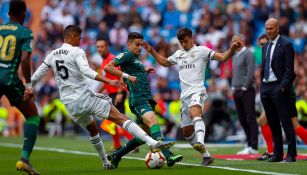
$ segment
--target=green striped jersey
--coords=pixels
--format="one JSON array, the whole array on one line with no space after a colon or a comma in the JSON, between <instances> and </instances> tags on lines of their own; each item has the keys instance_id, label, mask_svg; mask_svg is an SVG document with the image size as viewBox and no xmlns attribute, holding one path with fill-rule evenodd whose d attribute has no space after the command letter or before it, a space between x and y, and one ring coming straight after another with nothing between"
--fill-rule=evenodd
<instances>
[{"instance_id":1,"label":"green striped jersey","mask_svg":"<svg viewBox=\"0 0 307 175\"><path fill-rule=\"evenodd\" d=\"M15 81L19 79L18 74L18 69L21 59L21 55L22 51L32 52L33 42L33 34L31 30L23 26L16 22L8 22L8 23L0 25L0 85L11 85Z\"/></svg>"},{"instance_id":2,"label":"green striped jersey","mask_svg":"<svg viewBox=\"0 0 307 175\"><path fill-rule=\"evenodd\" d=\"M129 81L125 79L124 80L127 85L128 89L130 93L129 99L129 103L133 105L138 101L140 101L146 99L152 99L149 82L149 78L144 66L138 57L135 56L129 51L121 53L114 60L120 67L122 71L132 76L138 77L137 78L137 82L134 84Z\"/></svg>"}]
</instances>

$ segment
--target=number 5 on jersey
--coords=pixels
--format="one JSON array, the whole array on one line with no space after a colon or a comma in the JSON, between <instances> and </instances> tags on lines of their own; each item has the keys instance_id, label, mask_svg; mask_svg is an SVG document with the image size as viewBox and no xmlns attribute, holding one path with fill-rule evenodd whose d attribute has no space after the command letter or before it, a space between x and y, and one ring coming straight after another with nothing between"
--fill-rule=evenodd
<instances>
[{"instance_id":1,"label":"number 5 on jersey","mask_svg":"<svg viewBox=\"0 0 307 175\"><path fill-rule=\"evenodd\" d=\"M67 79L69 77L68 70L64 65L64 60L56 60L56 66L58 73L63 80Z\"/></svg>"}]
</instances>

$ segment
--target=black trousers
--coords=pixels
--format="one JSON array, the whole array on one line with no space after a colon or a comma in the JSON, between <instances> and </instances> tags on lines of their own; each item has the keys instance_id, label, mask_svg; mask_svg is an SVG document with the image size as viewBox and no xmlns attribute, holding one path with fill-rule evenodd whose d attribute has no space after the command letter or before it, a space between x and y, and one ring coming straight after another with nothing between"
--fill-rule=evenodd
<instances>
[{"instance_id":1,"label":"black trousers","mask_svg":"<svg viewBox=\"0 0 307 175\"><path fill-rule=\"evenodd\" d=\"M123 98L122 102L121 102L116 105L115 104L115 100L117 93L113 93L109 94L109 96L112 100L112 104L122 113L125 114L125 107L124 105L127 94L127 92L125 91L123 91Z\"/></svg>"},{"instance_id":2,"label":"black trousers","mask_svg":"<svg viewBox=\"0 0 307 175\"><path fill-rule=\"evenodd\" d=\"M280 123L281 123L285 133L287 141L288 147L287 156L291 156L295 157L297 155L296 144L296 139L294 130L291 119L291 89L284 92L283 93L278 82L273 82L269 83L262 83L260 88L261 98L262 103L267 117L268 123L271 129L273 137L274 147L274 156L278 158L283 158L283 145L282 132Z\"/></svg>"},{"instance_id":3,"label":"black trousers","mask_svg":"<svg viewBox=\"0 0 307 175\"><path fill-rule=\"evenodd\" d=\"M234 93L234 99L236 107L239 120L242 127L246 135L246 138L248 146L253 148L257 150L258 146L258 125L256 120L255 101L255 88L251 87L247 89L247 91L240 90L236 90Z\"/></svg>"}]
</instances>

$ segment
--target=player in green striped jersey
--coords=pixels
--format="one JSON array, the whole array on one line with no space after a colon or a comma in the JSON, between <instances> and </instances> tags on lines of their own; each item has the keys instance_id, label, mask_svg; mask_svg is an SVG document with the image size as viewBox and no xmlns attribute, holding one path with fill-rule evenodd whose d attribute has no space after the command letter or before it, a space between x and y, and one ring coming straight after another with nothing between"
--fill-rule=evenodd
<instances>
[{"instance_id":1,"label":"player in green striped jersey","mask_svg":"<svg viewBox=\"0 0 307 175\"><path fill-rule=\"evenodd\" d=\"M128 51L120 54L111 62L105 67L105 71L117 76L123 77L128 89L130 93L129 100L129 105L131 110L137 117L137 123L146 131L156 140L163 139L160 129L160 126L155 116L154 110L156 103L152 98L149 82L148 73L154 72L154 68L150 67L145 68L139 58L141 51L143 43L143 36L139 33L133 32L128 35ZM135 138L127 142L125 146L108 156L108 157L111 162L113 167L117 169L121 157L133 150L137 147L143 144L139 139ZM182 155L175 155L167 149L162 151L167 161L167 165L170 167L174 165L177 162L181 161L183 157ZM121 71L116 68L120 65Z\"/></svg>"},{"instance_id":2,"label":"player in green striped jersey","mask_svg":"<svg viewBox=\"0 0 307 175\"><path fill-rule=\"evenodd\" d=\"M26 119L24 134L24 142L20 160L16 164L17 170L24 171L32 175L37 175L39 174L32 166L29 162L29 158L35 143L40 119L33 99L33 90L31 84L31 79L30 56L32 51L33 39L32 31L22 26L26 13L26 5L24 1L16 0L12 0L9 5L9 12L10 20L8 23L0 25L0 98L4 95L8 98L12 106L15 106L22 112ZM18 76L18 70L20 63L21 65L22 73L25 80L26 86L25 86Z\"/></svg>"}]
</instances>

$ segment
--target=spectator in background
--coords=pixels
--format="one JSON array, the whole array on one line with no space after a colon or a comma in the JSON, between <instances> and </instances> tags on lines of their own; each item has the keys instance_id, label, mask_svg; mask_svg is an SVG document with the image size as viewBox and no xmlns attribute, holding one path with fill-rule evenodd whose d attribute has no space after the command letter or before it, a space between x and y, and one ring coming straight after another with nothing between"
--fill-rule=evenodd
<instances>
[{"instance_id":1,"label":"spectator in background","mask_svg":"<svg viewBox=\"0 0 307 175\"><path fill-rule=\"evenodd\" d=\"M105 38L109 43L109 36L108 32L109 34L108 28L106 22L102 21L100 21L98 25L97 38Z\"/></svg>"},{"instance_id":2,"label":"spectator in background","mask_svg":"<svg viewBox=\"0 0 307 175\"><path fill-rule=\"evenodd\" d=\"M168 30L177 30L175 29L179 27L179 25L180 13L176 10L172 1L168 1L166 11L164 12L163 19L163 27Z\"/></svg>"},{"instance_id":3,"label":"spectator in background","mask_svg":"<svg viewBox=\"0 0 307 175\"><path fill-rule=\"evenodd\" d=\"M117 22L118 16L116 12L114 7L110 4L105 4L104 6L104 10L103 10L105 13L103 18L102 21L105 21L109 29L113 28L115 23Z\"/></svg>"},{"instance_id":4,"label":"spectator in background","mask_svg":"<svg viewBox=\"0 0 307 175\"><path fill-rule=\"evenodd\" d=\"M256 121L255 100L255 93L256 95L254 84L255 80L254 76L255 72L255 60L252 52L245 46L237 50L237 53L233 57L232 62L233 60L233 70L232 83L232 87L234 91L234 99L236 107L238 117L241 125L245 133L247 142L247 147L237 153L238 155L253 154L258 154L258 126ZM237 35L232 38L232 42L239 40L243 41L246 39L241 35Z\"/></svg>"},{"instance_id":5,"label":"spectator in background","mask_svg":"<svg viewBox=\"0 0 307 175\"><path fill-rule=\"evenodd\" d=\"M114 28L111 29L109 34L110 42L115 50L119 52L123 50L127 40L128 33L127 29L124 28L120 22L116 22Z\"/></svg>"}]
</instances>

